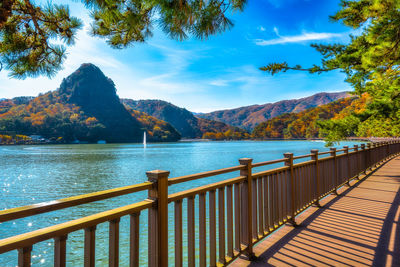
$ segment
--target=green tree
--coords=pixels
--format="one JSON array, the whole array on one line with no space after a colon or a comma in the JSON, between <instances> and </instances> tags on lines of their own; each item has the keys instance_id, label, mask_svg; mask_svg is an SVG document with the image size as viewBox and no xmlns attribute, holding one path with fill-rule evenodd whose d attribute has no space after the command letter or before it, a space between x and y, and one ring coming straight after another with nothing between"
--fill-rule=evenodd
<instances>
[{"instance_id":1,"label":"green tree","mask_svg":"<svg viewBox=\"0 0 400 267\"><path fill-rule=\"evenodd\" d=\"M359 34L351 35L349 44L311 44L315 49L322 54L322 64L306 68L300 65L290 66L287 62L271 63L259 69L274 74L291 70L306 71L313 73L320 73L333 70L339 70L346 74L346 81L352 85L357 95L368 93L372 99L364 112L358 114L354 113L341 120L336 120L322 125L330 134L324 133L328 138L332 140L354 133L366 136L374 133L381 135L391 135L398 131L385 131L379 127L379 121L384 121L392 126L384 129L399 128L400 124L400 76L400 1L396 0L341 0L341 10L330 18L335 21L339 21L356 30ZM374 131L365 125L379 128Z\"/></svg>"},{"instance_id":2,"label":"green tree","mask_svg":"<svg viewBox=\"0 0 400 267\"><path fill-rule=\"evenodd\" d=\"M138 42L143 42L151 36L154 26L159 26L169 37L179 40L184 40L191 36L201 39L205 39L211 35L222 32L233 26L232 22L226 15L229 11L243 11L246 0L212 0L208 1L198 0L187 1L183 0L166 1L162 0L81 0L90 12L92 18L91 29L92 35L104 38L112 48L124 48ZM10 70L11 77L19 78L32 77L42 74L52 76L60 69L65 58L66 46L73 45L77 30L82 26L82 20L71 16L67 5L58 5L50 2L43 7L30 0L1 0L0 5L0 67Z\"/></svg>"}]
</instances>

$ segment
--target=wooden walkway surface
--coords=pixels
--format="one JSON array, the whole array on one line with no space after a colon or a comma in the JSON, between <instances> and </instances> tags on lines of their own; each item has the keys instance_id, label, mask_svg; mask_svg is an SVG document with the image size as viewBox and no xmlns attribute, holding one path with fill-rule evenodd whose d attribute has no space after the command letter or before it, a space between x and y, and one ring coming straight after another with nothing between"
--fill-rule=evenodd
<instances>
[{"instance_id":1,"label":"wooden walkway surface","mask_svg":"<svg viewBox=\"0 0 400 267\"><path fill-rule=\"evenodd\" d=\"M254 247L254 251L259 260L255 262L249 262L242 256L229 266L378 266L400 266L400 156L389 161L374 172L358 181L352 182L352 187L342 187L339 191L339 197L329 196L320 202L325 206L321 209L311 207L297 217L296 222L301 223L299 227L284 226Z\"/></svg>"}]
</instances>

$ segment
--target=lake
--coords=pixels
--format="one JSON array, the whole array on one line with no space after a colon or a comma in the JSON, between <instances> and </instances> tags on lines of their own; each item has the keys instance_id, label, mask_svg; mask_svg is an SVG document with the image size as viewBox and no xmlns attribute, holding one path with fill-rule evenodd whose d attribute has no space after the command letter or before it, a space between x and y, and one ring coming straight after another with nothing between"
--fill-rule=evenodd
<instances>
[{"instance_id":1,"label":"lake","mask_svg":"<svg viewBox=\"0 0 400 267\"><path fill-rule=\"evenodd\" d=\"M145 172L158 169L171 171L170 177L174 177L238 165L238 159L246 157L253 158L255 162L283 158L283 153L292 152L296 155L309 154L311 149L328 150L322 141L233 141L229 142L186 142L149 144L144 149L142 144L100 144L68 145L16 146L0 146L0 210L92 192L139 183L147 180ZM68 209L43 214L0 224L0 239L31 231L77 218L143 200L147 195L146 191ZM67 248L68 266L81 266L83 262L83 231L76 231L68 237ZM108 266L108 224L102 224L97 227L96 242L96 258L97 266ZM33 246L32 257L33 266L53 266L53 239ZM180 191L223 179L235 177L239 173L232 173L171 186L168 193ZM141 222L142 230L140 234L141 241L141 264L147 265L147 244L146 213L142 213ZM128 255L128 218L121 218L120 255ZM17 266L17 252L14 251L0 255L0 266ZM170 240L173 241L173 207L170 206L170 224L169 228ZM127 266L129 257L120 257L121 266ZM340 146L361 144L356 142L341 142ZM173 242L171 242L170 253L171 264L173 257ZM256 169L262 171L266 167ZM186 233L184 228L184 239Z\"/></svg>"}]
</instances>

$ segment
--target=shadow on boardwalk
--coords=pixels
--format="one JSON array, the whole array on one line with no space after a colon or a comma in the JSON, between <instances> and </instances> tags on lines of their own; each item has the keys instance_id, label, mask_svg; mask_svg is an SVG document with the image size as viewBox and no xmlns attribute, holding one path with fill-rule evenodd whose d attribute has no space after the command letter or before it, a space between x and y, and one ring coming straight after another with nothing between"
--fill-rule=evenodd
<instances>
[{"instance_id":1,"label":"shadow on boardwalk","mask_svg":"<svg viewBox=\"0 0 400 267\"><path fill-rule=\"evenodd\" d=\"M323 200L324 207L319 209L313 206L295 218L301 226L294 228L289 226L285 226L262 241L253 249L259 258L257 262L249 262L244 258L240 258L231 264L231 266L360 266L400 266L400 156L388 162L371 174L358 181L351 187L342 187L338 197L330 196Z\"/></svg>"}]
</instances>

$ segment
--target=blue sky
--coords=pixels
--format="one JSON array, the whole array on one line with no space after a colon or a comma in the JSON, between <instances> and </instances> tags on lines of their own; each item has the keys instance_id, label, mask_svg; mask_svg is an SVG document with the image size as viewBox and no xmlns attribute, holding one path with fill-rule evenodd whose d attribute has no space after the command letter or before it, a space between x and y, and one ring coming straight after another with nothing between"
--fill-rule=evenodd
<instances>
[{"instance_id":1,"label":"blue sky","mask_svg":"<svg viewBox=\"0 0 400 267\"><path fill-rule=\"evenodd\" d=\"M262 72L257 69L269 62L286 61L292 64L300 64L307 66L319 62L321 56L308 45L316 42L320 43L347 42L350 29L338 23L329 22L329 15L333 15L338 9L339 0L249 0L244 12L230 15L236 25L230 30L204 41L192 39L181 42L168 39L159 29L155 28L155 35L144 44L139 44L124 50L115 50L107 46L104 40L92 37L87 34L88 24L79 33L75 46L68 48L68 56L63 69L52 80L45 77L21 80L10 79L5 71L0 72L0 98L7 98L24 95L33 95L57 89L62 79L70 74L83 63L93 63L100 67L104 73L114 81L120 97L136 99L161 99L196 112L203 112L302 97L323 91L328 92L351 90L348 84L344 82L344 74L337 72L326 73L321 75L312 75L301 72L289 72L273 76ZM79 2L57 1L70 4L72 14L90 22L87 12Z\"/></svg>"}]
</instances>

